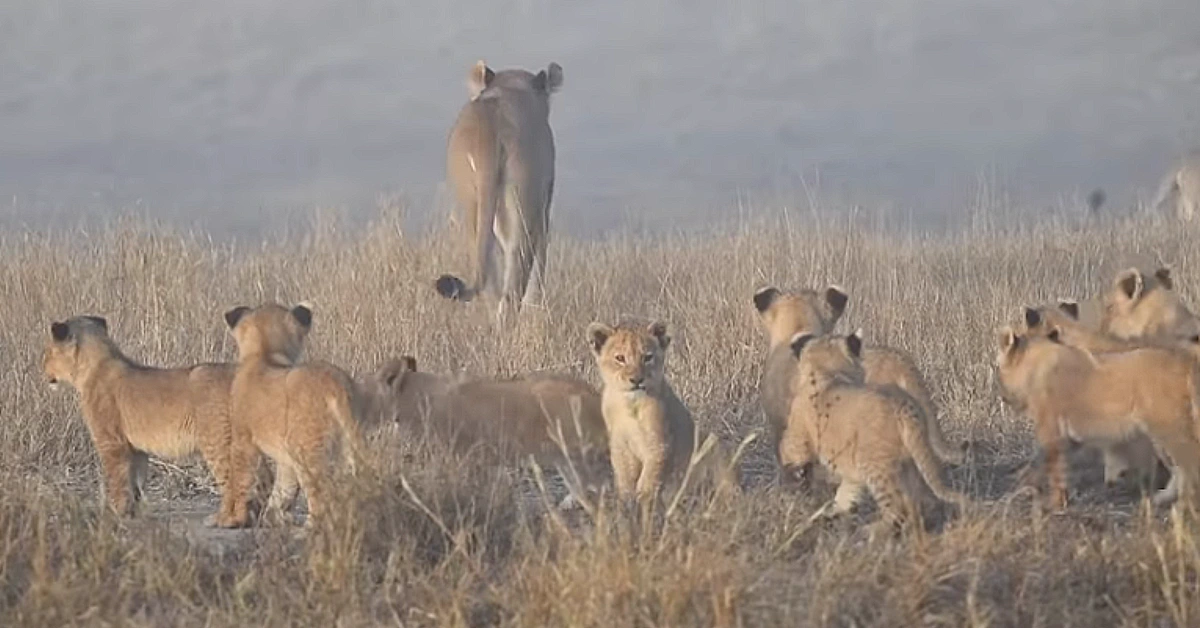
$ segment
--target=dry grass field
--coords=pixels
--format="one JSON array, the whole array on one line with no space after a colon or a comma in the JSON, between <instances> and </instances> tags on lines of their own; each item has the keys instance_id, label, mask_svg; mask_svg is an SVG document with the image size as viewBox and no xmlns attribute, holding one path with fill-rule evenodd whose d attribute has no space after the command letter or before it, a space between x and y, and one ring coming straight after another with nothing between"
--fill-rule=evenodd
<instances>
[{"instance_id":1,"label":"dry grass field","mask_svg":"<svg viewBox=\"0 0 1200 628\"><path fill-rule=\"evenodd\" d=\"M1200 231L1142 217L1082 225L1048 219L1022 228L981 227L937 236L896 235L808 214L693 235L612 237L601 241L554 240L546 310L527 312L509 337L491 333L479 308L438 299L430 281L443 271L463 271L464 257L442 237L404 234L393 217L354 230L321 220L310 230L254 245L220 243L135 220L121 220L94 231L10 232L0 236L0 417L0 625L538 626L1200 626L1200 524L1194 513L1150 513L1130 494L1102 488L1096 457L1080 451L1069 514L1046 514L1026 495L1012 496L1015 469L1035 455L1030 428L998 398L992 366L994 327L1019 320L1019 305L1098 293L1121 267L1169 263L1188 302L1200 299ZM778 486L767 447L756 442L743 460L744 494L681 508L664 521L636 527L614 507L558 515L542 506L560 484L541 489L529 468L482 454L453 454L438 443L387 427L372 435L371 470L339 493L335 517L308 533L277 527L235 531L206 530L198 522L217 506L211 480L200 464L155 463L145 516L122 522L97 505L99 469L72 390L50 391L40 372L40 351L50 321L85 313L107 316L113 337L131 357L156 366L234 358L221 314L234 304L312 300L316 318L307 354L365 373L388 357L412 353L426 370L502 375L544 369L577 372L598 383L583 331L589 321L655 317L670 324L669 378L700 424L731 444L764 427L756 393L765 344L750 297L758 286L820 286L833 282L852 294L843 330L863 327L867 341L910 349L931 383L949 439L974 441L967 464L949 473L951 484L978 502L960 516L895 539L869 538L862 527L874 514L810 528L805 520L833 491Z\"/></svg>"}]
</instances>

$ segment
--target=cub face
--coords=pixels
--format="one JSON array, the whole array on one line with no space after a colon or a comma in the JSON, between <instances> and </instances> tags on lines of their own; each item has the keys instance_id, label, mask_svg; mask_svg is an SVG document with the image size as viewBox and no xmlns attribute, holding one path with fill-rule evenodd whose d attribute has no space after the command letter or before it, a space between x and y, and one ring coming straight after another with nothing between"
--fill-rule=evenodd
<instances>
[{"instance_id":1,"label":"cub face","mask_svg":"<svg viewBox=\"0 0 1200 628\"><path fill-rule=\"evenodd\" d=\"M50 327L48 336L44 347L42 365L43 374L51 389L57 389L59 382L65 382L73 385L81 374L86 360L81 351L83 341L90 335L107 336L107 323L104 318L93 316L80 316L71 318L64 322L53 322Z\"/></svg>"},{"instance_id":2,"label":"cub face","mask_svg":"<svg viewBox=\"0 0 1200 628\"><path fill-rule=\"evenodd\" d=\"M311 328L312 312L308 305L302 304L289 309L277 304L270 303L256 307L239 306L225 313L224 318L237 345L240 359L253 355L282 357L288 363L294 363L298 361L303 350L305 340Z\"/></svg>"},{"instance_id":3,"label":"cub face","mask_svg":"<svg viewBox=\"0 0 1200 628\"><path fill-rule=\"evenodd\" d=\"M663 385L665 352L670 340L664 323L654 322L644 327L633 325L621 325L615 328L594 321L588 328L587 332L592 351L600 370L606 389L631 393L659 391Z\"/></svg>"}]
</instances>

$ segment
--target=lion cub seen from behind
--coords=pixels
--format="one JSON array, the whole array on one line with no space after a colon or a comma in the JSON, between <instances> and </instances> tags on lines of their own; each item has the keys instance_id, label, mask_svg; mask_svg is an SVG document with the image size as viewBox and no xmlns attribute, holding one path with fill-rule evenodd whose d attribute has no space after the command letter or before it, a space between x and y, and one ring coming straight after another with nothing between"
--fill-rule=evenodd
<instances>
[{"instance_id":1,"label":"lion cub seen from behind","mask_svg":"<svg viewBox=\"0 0 1200 628\"><path fill-rule=\"evenodd\" d=\"M246 494L252 483L252 471L257 465L260 452L276 463L275 483L267 507L268 513L278 514L290 508L299 488L304 490L309 506L308 525L325 513L325 485L332 468L329 462L330 447L340 444L341 458L353 474L362 447L354 382L344 371L328 363L316 362L294 365L312 323L312 311L303 304L289 309L276 304L268 304L253 308L240 306L224 314L238 348L238 365L231 389L232 447L228 504L223 506L218 524L229 528L247 524Z\"/></svg>"},{"instance_id":2,"label":"lion cub seen from behind","mask_svg":"<svg viewBox=\"0 0 1200 628\"><path fill-rule=\"evenodd\" d=\"M586 330L602 379L601 407L608 434L610 456L618 498L626 499L636 497L642 504L657 497L666 480L677 481L688 467L697 443L696 429L690 413L664 377L664 360L669 341L665 324L657 321L646 326L628 323L613 327L595 321ZM716 472L719 489L735 480L723 456L711 454L701 463L706 472ZM714 469L712 465L723 465L725 470Z\"/></svg>"},{"instance_id":3,"label":"lion cub seen from behind","mask_svg":"<svg viewBox=\"0 0 1200 628\"><path fill-rule=\"evenodd\" d=\"M125 356L108 335L107 321L96 316L80 316L52 324L43 357L43 373L52 386L65 381L80 393L81 410L99 458L104 478L101 489L112 509L121 515L132 515L142 498L149 453L167 459L181 459L200 451L223 495L227 490L228 394L234 372L232 364L202 364L188 367L163 369L144 366Z\"/></svg>"},{"instance_id":4,"label":"lion cub seen from behind","mask_svg":"<svg viewBox=\"0 0 1200 628\"><path fill-rule=\"evenodd\" d=\"M914 497L905 494L901 480L902 465L911 460L928 486L939 499L959 505L965 503L965 498L947 488L942 481L940 463L930 446L927 423L920 404L896 385L874 385L866 383L861 360L862 343L859 331L848 336L801 333L794 336L790 347L798 363L794 384L795 395L780 445L781 462L787 467L796 467L819 461L841 477L835 498L813 515L812 520L848 512L866 489L874 495L885 524L902 525L915 510Z\"/></svg>"}]
</instances>

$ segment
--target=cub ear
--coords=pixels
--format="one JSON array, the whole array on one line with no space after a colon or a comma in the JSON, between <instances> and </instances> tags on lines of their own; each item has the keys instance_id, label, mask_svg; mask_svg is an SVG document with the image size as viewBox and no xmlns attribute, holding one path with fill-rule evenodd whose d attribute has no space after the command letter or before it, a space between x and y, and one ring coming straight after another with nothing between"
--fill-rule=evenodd
<instances>
[{"instance_id":1,"label":"cub ear","mask_svg":"<svg viewBox=\"0 0 1200 628\"><path fill-rule=\"evenodd\" d=\"M224 318L229 328L235 328L237 324L246 313L250 311L250 308L246 306L238 306L228 311L224 314Z\"/></svg>"},{"instance_id":2,"label":"cub ear","mask_svg":"<svg viewBox=\"0 0 1200 628\"><path fill-rule=\"evenodd\" d=\"M1024 307L1024 318L1026 325L1029 329L1036 329L1042 324L1043 320L1041 313L1036 308Z\"/></svg>"},{"instance_id":3,"label":"cub ear","mask_svg":"<svg viewBox=\"0 0 1200 628\"><path fill-rule=\"evenodd\" d=\"M536 88L549 94L555 92L562 87L563 79L563 75L561 66L555 62L551 62L547 68L539 72L535 77L535 86Z\"/></svg>"},{"instance_id":4,"label":"cub ear","mask_svg":"<svg viewBox=\"0 0 1200 628\"><path fill-rule=\"evenodd\" d=\"M304 303L302 303L292 308L290 312L293 317L300 325L306 329L311 327L313 314L310 306Z\"/></svg>"},{"instance_id":5,"label":"cub ear","mask_svg":"<svg viewBox=\"0 0 1200 628\"><path fill-rule=\"evenodd\" d=\"M593 353L598 356L604 345L615 331L610 326L597 322L592 322L587 329L587 334Z\"/></svg>"},{"instance_id":6,"label":"cub ear","mask_svg":"<svg viewBox=\"0 0 1200 628\"><path fill-rule=\"evenodd\" d=\"M495 74L487 65L484 60L478 60L468 74L468 89L470 97L474 101L491 83L495 79Z\"/></svg>"},{"instance_id":7,"label":"cub ear","mask_svg":"<svg viewBox=\"0 0 1200 628\"><path fill-rule=\"evenodd\" d=\"M1141 296L1144 286L1144 282L1141 272L1135 268L1131 268L1119 273L1115 281L1115 285L1122 295L1129 300L1137 300Z\"/></svg>"},{"instance_id":8,"label":"cub ear","mask_svg":"<svg viewBox=\"0 0 1200 628\"><path fill-rule=\"evenodd\" d=\"M861 358L862 344L862 329L857 329L851 334L847 336L845 340L847 349L850 355L857 359Z\"/></svg>"},{"instance_id":9,"label":"cub ear","mask_svg":"<svg viewBox=\"0 0 1200 628\"><path fill-rule=\"evenodd\" d=\"M845 310L848 303L849 297L839 286L831 285L825 290L825 299L831 310L835 321L841 317Z\"/></svg>"},{"instance_id":10,"label":"cub ear","mask_svg":"<svg viewBox=\"0 0 1200 628\"><path fill-rule=\"evenodd\" d=\"M1155 273L1156 278L1163 287L1168 290L1173 290L1173 279L1171 274L1171 270L1167 267L1160 267Z\"/></svg>"},{"instance_id":11,"label":"cub ear","mask_svg":"<svg viewBox=\"0 0 1200 628\"><path fill-rule=\"evenodd\" d=\"M657 321L654 321L648 327L649 333L657 339L661 348L665 349L669 346L670 338L667 334L667 327L665 323Z\"/></svg>"},{"instance_id":12,"label":"cub ear","mask_svg":"<svg viewBox=\"0 0 1200 628\"><path fill-rule=\"evenodd\" d=\"M55 342L61 342L67 339L70 335L70 328L66 323L58 322L52 322L50 328L51 336Z\"/></svg>"},{"instance_id":13,"label":"cub ear","mask_svg":"<svg viewBox=\"0 0 1200 628\"><path fill-rule=\"evenodd\" d=\"M790 345L794 357L799 358L805 346L816 337L814 334L806 332L799 332L792 337Z\"/></svg>"},{"instance_id":14,"label":"cub ear","mask_svg":"<svg viewBox=\"0 0 1200 628\"><path fill-rule=\"evenodd\" d=\"M387 387L399 389L402 385L407 374L417 371L416 359L414 357L405 355L397 359L391 359L383 366L378 370L376 375L379 381L383 382Z\"/></svg>"},{"instance_id":15,"label":"cub ear","mask_svg":"<svg viewBox=\"0 0 1200 628\"><path fill-rule=\"evenodd\" d=\"M1011 327L1006 326L996 330L995 335L998 346L1003 352L1008 353L1018 346L1020 338Z\"/></svg>"},{"instance_id":16,"label":"cub ear","mask_svg":"<svg viewBox=\"0 0 1200 628\"><path fill-rule=\"evenodd\" d=\"M1058 309L1073 320L1079 320L1079 304L1077 301L1069 300L1060 300L1058 304Z\"/></svg>"},{"instance_id":17,"label":"cub ear","mask_svg":"<svg viewBox=\"0 0 1200 628\"><path fill-rule=\"evenodd\" d=\"M760 289L754 293L753 300L756 309L760 314L765 313L768 308L777 300L781 293L777 288L768 286Z\"/></svg>"},{"instance_id":18,"label":"cub ear","mask_svg":"<svg viewBox=\"0 0 1200 628\"><path fill-rule=\"evenodd\" d=\"M94 316L88 316L83 317L100 327L104 332L108 333L108 327L106 319L102 317Z\"/></svg>"}]
</instances>

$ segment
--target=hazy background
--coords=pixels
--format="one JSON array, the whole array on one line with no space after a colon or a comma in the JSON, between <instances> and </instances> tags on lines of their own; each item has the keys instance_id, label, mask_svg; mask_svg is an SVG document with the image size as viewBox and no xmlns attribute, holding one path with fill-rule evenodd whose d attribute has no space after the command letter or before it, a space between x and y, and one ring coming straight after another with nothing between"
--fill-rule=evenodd
<instances>
[{"instance_id":1,"label":"hazy background","mask_svg":"<svg viewBox=\"0 0 1200 628\"><path fill-rule=\"evenodd\" d=\"M9 0L0 10L0 217L9 222L56 222L131 208L220 231L243 230L320 206L344 207L365 217L384 196L419 217L446 205L442 185L445 135L465 97L464 73L481 56L495 67L563 65L566 83L551 108L559 151L555 228L585 233L620 221L669 226L681 216L726 217L743 208L807 207L808 192L832 205L851 203L941 219L964 210L981 175L1020 203L1056 203L1103 184L1116 206L1150 194L1175 156L1200 140L1200 2L1193 0L798 0L751 2L700 0L325 2L310 0Z\"/></svg>"}]
</instances>

